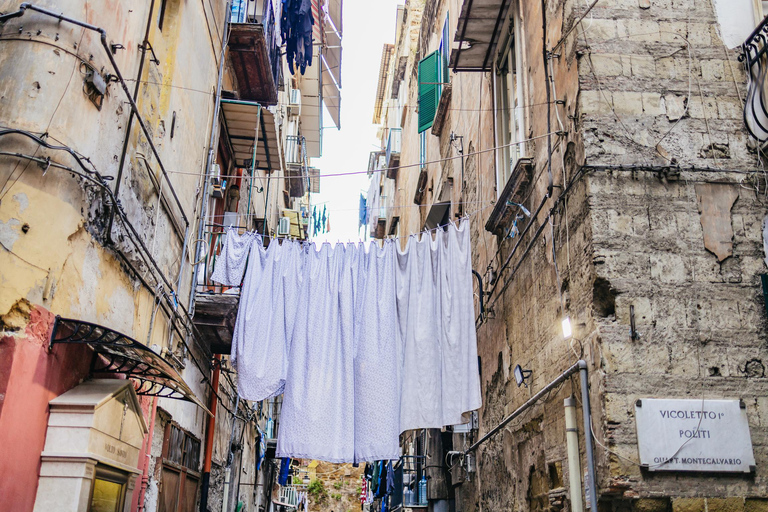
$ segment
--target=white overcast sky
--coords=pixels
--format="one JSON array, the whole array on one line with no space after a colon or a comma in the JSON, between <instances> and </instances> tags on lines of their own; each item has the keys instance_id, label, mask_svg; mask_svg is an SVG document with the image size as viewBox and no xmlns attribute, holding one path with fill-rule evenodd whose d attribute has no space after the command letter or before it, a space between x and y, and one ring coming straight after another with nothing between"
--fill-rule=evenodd
<instances>
[{"instance_id":1,"label":"white overcast sky","mask_svg":"<svg viewBox=\"0 0 768 512\"><path fill-rule=\"evenodd\" d=\"M311 164L321 170L321 175L342 172L367 171L369 153L377 149L376 128L372 125L373 109L377 86L380 61L383 44L394 42L397 5L402 4L402 0L345 0L343 6L342 102L341 107L341 130L336 130L328 113L324 113L324 123L322 157L313 159ZM312 203L318 205L318 211L322 211L323 202L330 213L331 232L315 237L316 241L339 241L358 240L363 232L358 230L358 210L360 193L366 194L369 181L366 174L321 178L321 194L312 194Z\"/></svg>"}]
</instances>

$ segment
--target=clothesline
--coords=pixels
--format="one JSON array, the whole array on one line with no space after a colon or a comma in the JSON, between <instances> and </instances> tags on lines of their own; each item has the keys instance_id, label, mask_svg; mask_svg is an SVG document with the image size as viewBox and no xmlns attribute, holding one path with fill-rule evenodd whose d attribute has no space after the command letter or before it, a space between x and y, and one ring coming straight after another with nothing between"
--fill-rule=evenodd
<instances>
[{"instance_id":1,"label":"clothesline","mask_svg":"<svg viewBox=\"0 0 768 512\"><path fill-rule=\"evenodd\" d=\"M399 240L429 233L430 234L438 230L445 229L451 225L458 225L458 222L452 220L445 224L436 226L435 228L430 228L430 229L399 236L389 235L385 237L385 240ZM460 217L460 220L468 219L481 212L495 205L493 203L484 207L465 214ZM318 245L314 240L295 240L291 239L294 243L299 243L303 245ZM216 226L225 229L232 227L234 229L247 229L240 226L225 226L221 223ZM364 241L361 239L357 242L352 242L350 239L348 243L359 243ZM331 242L323 242L320 244L331 244ZM339 241L336 243L343 243L343 241Z\"/></svg>"},{"instance_id":2,"label":"clothesline","mask_svg":"<svg viewBox=\"0 0 768 512\"><path fill-rule=\"evenodd\" d=\"M388 206L382 207L388 210L394 209L418 208L431 206L427 204L415 204L413 205L408 205ZM452 201L451 206L467 205L474 204L480 204L488 202L484 200L477 200L475 201L453 202ZM252 213L250 214L238 214L238 217L247 218L262 218L265 216L260 213ZM357 208L333 209L329 209L326 211L331 212L354 211L359 211L359 207ZM332 201L326 201L319 203L311 203L312 207L330 203ZM490 204L495 204L492 200ZM439 202L431 204L440 204Z\"/></svg>"},{"instance_id":3,"label":"clothesline","mask_svg":"<svg viewBox=\"0 0 768 512\"><path fill-rule=\"evenodd\" d=\"M428 161L421 163L399 165L395 167L388 167L372 170L344 172L325 174L319 174L320 178L345 176L384 172L391 170L396 170L415 167L423 167L429 164L434 164L486 153L536 140L558 134L555 132L551 132L546 134L519 141L484 149L469 153ZM207 177L226 178L239 178L245 180L286 179L308 179L308 176L249 176L227 175L218 175L208 174ZM166 171L170 174L195 175L199 177L199 173L180 171Z\"/></svg>"}]
</instances>

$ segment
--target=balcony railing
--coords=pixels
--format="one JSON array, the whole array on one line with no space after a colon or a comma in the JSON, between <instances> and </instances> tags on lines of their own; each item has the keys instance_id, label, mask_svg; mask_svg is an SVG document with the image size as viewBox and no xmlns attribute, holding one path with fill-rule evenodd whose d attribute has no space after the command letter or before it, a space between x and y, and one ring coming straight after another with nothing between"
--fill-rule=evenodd
<instances>
[{"instance_id":1,"label":"balcony railing","mask_svg":"<svg viewBox=\"0 0 768 512\"><path fill-rule=\"evenodd\" d=\"M396 177L396 169L399 164L401 147L401 128L390 128L388 138L386 150L386 165L388 169L387 173L387 177L392 178Z\"/></svg>"},{"instance_id":2,"label":"balcony railing","mask_svg":"<svg viewBox=\"0 0 768 512\"><path fill-rule=\"evenodd\" d=\"M230 39L230 50L237 53L232 58L235 73L238 80L238 90L242 100L265 102L267 104L275 104L277 100L277 86L280 82L281 64L281 55L276 26L276 20L273 7L273 0L233 0L230 15L231 30Z\"/></svg>"},{"instance_id":3,"label":"balcony railing","mask_svg":"<svg viewBox=\"0 0 768 512\"><path fill-rule=\"evenodd\" d=\"M368 176L370 176L376 171L384 167L385 167L386 151L372 151L369 155L368 172Z\"/></svg>"},{"instance_id":4,"label":"balcony railing","mask_svg":"<svg viewBox=\"0 0 768 512\"><path fill-rule=\"evenodd\" d=\"M302 197L310 187L308 165L308 155L305 137L298 135L290 135L286 136L285 149L285 159L290 183L289 184L291 197Z\"/></svg>"},{"instance_id":5,"label":"balcony railing","mask_svg":"<svg viewBox=\"0 0 768 512\"><path fill-rule=\"evenodd\" d=\"M768 141L768 81L765 76L768 72L768 19L766 17L743 44L741 48L742 53L738 58L745 64L748 80L748 88L744 110L744 122L750 134L762 144Z\"/></svg>"}]
</instances>

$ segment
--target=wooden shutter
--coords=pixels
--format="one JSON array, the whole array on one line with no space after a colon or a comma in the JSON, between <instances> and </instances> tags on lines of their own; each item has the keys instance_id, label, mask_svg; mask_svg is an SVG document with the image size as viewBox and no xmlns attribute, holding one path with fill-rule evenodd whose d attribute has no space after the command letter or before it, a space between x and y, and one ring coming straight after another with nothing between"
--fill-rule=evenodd
<instances>
[{"instance_id":1,"label":"wooden shutter","mask_svg":"<svg viewBox=\"0 0 768 512\"><path fill-rule=\"evenodd\" d=\"M441 89L440 84L442 80L440 72L440 60L442 57L439 51L435 51L419 61L418 68L419 92L419 104L418 129L419 133L431 128L437 109Z\"/></svg>"}]
</instances>

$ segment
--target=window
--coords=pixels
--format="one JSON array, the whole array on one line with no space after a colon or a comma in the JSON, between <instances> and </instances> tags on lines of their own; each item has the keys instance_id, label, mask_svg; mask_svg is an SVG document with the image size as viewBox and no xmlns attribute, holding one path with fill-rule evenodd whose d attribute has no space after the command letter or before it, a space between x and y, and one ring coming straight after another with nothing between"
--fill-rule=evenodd
<instances>
[{"instance_id":1,"label":"window","mask_svg":"<svg viewBox=\"0 0 768 512\"><path fill-rule=\"evenodd\" d=\"M447 83L449 82L449 75L448 71L449 55L450 50L449 43L449 17L447 14L443 26L439 49L440 56L438 75L440 78L440 82ZM442 84L438 84L438 96L438 102L442 92Z\"/></svg>"},{"instance_id":2,"label":"window","mask_svg":"<svg viewBox=\"0 0 768 512\"><path fill-rule=\"evenodd\" d=\"M91 497L88 512L119 512L124 509L124 505L126 490L127 474L101 465L97 465L91 493Z\"/></svg>"},{"instance_id":3,"label":"window","mask_svg":"<svg viewBox=\"0 0 768 512\"><path fill-rule=\"evenodd\" d=\"M426 166L426 131L421 131L419 138L420 145L419 160L419 169L424 170Z\"/></svg>"},{"instance_id":4,"label":"window","mask_svg":"<svg viewBox=\"0 0 768 512\"><path fill-rule=\"evenodd\" d=\"M418 131L421 133L432 127L442 92L442 85L448 82L449 18L446 16L441 35L439 48L418 62L418 102L419 106L418 117Z\"/></svg>"},{"instance_id":5,"label":"window","mask_svg":"<svg viewBox=\"0 0 768 512\"><path fill-rule=\"evenodd\" d=\"M518 159L525 155L525 146L521 142L524 137L524 113L522 107L522 91L520 85L521 69L516 42L517 35L514 29L514 22L510 18L507 25L507 29L502 33L501 43L494 66L494 91L496 127L497 163L497 190L501 193Z\"/></svg>"},{"instance_id":6,"label":"window","mask_svg":"<svg viewBox=\"0 0 768 512\"><path fill-rule=\"evenodd\" d=\"M169 423L166 427L163 447L161 484L159 497L160 509L169 512L194 512L197 499L197 492L200 476L198 472L200 453L200 441L174 423Z\"/></svg>"},{"instance_id":7,"label":"window","mask_svg":"<svg viewBox=\"0 0 768 512\"><path fill-rule=\"evenodd\" d=\"M441 65L442 57L439 51L434 51L418 63L418 104L419 108L418 115L418 130L420 134L432 126L437 109L441 90L439 86L441 81Z\"/></svg>"}]
</instances>

